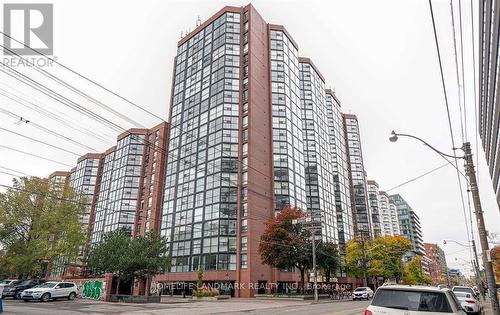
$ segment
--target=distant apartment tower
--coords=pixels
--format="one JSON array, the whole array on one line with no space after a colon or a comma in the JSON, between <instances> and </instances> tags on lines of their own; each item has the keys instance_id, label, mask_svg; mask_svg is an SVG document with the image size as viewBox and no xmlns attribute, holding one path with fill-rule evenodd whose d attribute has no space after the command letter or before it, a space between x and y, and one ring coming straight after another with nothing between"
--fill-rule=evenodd
<instances>
[{"instance_id":1,"label":"distant apartment tower","mask_svg":"<svg viewBox=\"0 0 500 315\"><path fill-rule=\"evenodd\" d=\"M388 194L383 191L379 191L378 194L379 208L379 212L381 231L381 236L392 236L399 235L400 231L399 230L399 223L397 217L397 210L395 205L389 198Z\"/></svg>"},{"instance_id":2,"label":"distant apartment tower","mask_svg":"<svg viewBox=\"0 0 500 315\"><path fill-rule=\"evenodd\" d=\"M500 137L499 133L500 123L500 105L498 99L498 88L500 84L499 78L500 74L498 70L500 53L499 48L499 39L498 35L499 29L498 17L500 14L500 7L496 1L479 1L479 34L478 39L479 55L478 62L479 60L478 75L480 92L478 96L479 110L479 130L486 159L496 195L497 203L500 207Z\"/></svg>"},{"instance_id":3,"label":"distant apartment tower","mask_svg":"<svg viewBox=\"0 0 500 315\"><path fill-rule=\"evenodd\" d=\"M411 257L416 255L423 256L425 253L425 249L423 243L423 238L419 216L416 213L411 207L399 194L395 194L395 195L388 196L396 205L400 231L402 236L405 236L412 244L412 249L409 255Z\"/></svg>"},{"instance_id":4,"label":"distant apartment tower","mask_svg":"<svg viewBox=\"0 0 500 315\"><path fill-rule=\"evenodd\" d=\"M392 235L401 235L400 223L399 219L398 210L396 204L393 200L389 199L389 212L391 225Z\"/></svg>"},{"instance_id":5,"label":"distant apartment tower","mask_svg":"<svg viewBox=\"0 0 500 315\"><path fill-rule=\"evenodd\" d=\"M299 207L321 224L321 234L316 237L338 243L337 225L342 212L342 225L348 225L349 217L340 210L348 200L340 196L337 209L336 193L345 193L345 186L335 190L335 164L330 131L329 107L325 94L325 80L309 58L299 58L297 44L283 26L267 24L251 5L243 7L225 7L179 41L175 60L171 105L170 155L166 167L165 188L161 232L169 241L172 264L168 273L157 276L154 281L169 283L186 283L196 281L196 270L201 266L205 269L205 280L224 286L237 297L249 297L261 291L248 286L255 283L264 288L271 283L293 283L299 279L293 270L277 270L262 263L258 250L265 223L285 207ZM351 233L349 227L342 229L344 240L350 238ZM235 283L246 285L235 288Z\"/></svg>"},{"instance_id":6,"label":"distant apartment tower","mask_svg":"<svg viewBox=\"0 0 500 315\"><path fill-rule=\"evenodd\" d=\"M306 195L306 204L307 212L312 216L312 220L319 223L321 228L317 230L316 238L331 242L338 243L337 222L337 213L335 203L334 178L334 157L330 148L328 110L325 95L324 78L309 58L299 58L300 88L300 94L302 113L304 152Z\"/></svg>"},{"instance_id":7,"label":"distant apartment tower","mask_svg":"<svg viewBox=\"0 0 500 315\"><path fill-rule=\"evenodd\" d=\"M333 176L334 184L335 204L337 215L337 219L338 241L341 248L352 238L354 233L353 228L353 222L351 202L349 166L347 153L346 140L346 136L344 130L344 123L341 111L341 104L334 92L330 89L326 89L326 98L328 122L329 132L330 146L333 156Z\"/></svg>"},{"instance_id":8,"label":"distant apartment tower","mask_svg":"<svg viewBox=\"0 0 500 315\"><path fill-rule=\"evenodd\" d=\"M425 243L424 242L425 254L430 260L429 267L429 275L432 280L432 285L442 284L446 283L447 279L446 280L447 274L446 275L447 269L446 257L444 252L437 244Z\"/></svg>"},{"instance_id":9,"label":"distant apartment tower","mask_svg":"<svg viewBox=\"0 0 500 315\"><path fill-rule=\"evenodd\" d=\"M350 114L343 114L345 131L350 174L351 200L353 216L354 234L359 235L363 234L368 237L373 238L372 221L368 197L368 193L366 181L366 173L364 167L363 157L361 145L360 131L357 116Z\"/></svg>"},{"instance_id":10,"label":"distant apartment tower","mask_svg":"<svg viewBox=\"0 0 500 315\"><path fill-rule=\"evenodd\" d=\"M372 222L372 226L374 237L382 236L382 225L380 211L381 211L380 206L379 190L379 186L377 182L372 180L368 180L367 183L369 199L369 205L371 210Z\"/></svg>"},{"instance_id":11,"label":"distant apartment tower","mask_svg":"<svg viewBox=\"0 0 500 315\"><path fill-rule=\"evenodd\" d=\"M91 248L100 242L105 233L121 229L127 231L132 235L141 235L151 230L159 231L161 210L163 194L164 166L167 156L168 134L168 123L162 123L150 129L131 129L117 136L117 145L109 149L102 154L102 170L100 178L100 188L96 196L96 204L92 216L92 231L89 236Z\"/></svg>"}]
</instances>

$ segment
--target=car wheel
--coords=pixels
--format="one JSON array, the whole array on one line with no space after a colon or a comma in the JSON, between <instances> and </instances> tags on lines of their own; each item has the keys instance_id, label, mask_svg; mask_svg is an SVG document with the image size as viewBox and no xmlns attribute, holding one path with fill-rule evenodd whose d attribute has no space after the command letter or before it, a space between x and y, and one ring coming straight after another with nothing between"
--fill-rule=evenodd
<instances>
[{"instance_id":1,"label":"car wheel","mask_svg":"<svg viewBox=\"0 0 500 315\"><path fill-rule=\"evenodd\" d=\"M30 300L24 299L23 300L24 302L28 302Z\"/></svg>"},{"instance_id":2,"label":"car wheel","mask_svg":"<svg viewBox=\"0 0 500 315\"><path fill-rule=\"evenodd\" d=\"M71 292L68 297L68 300L74 300L76 296L77 295L73 292Z\"/></svg>"},{"instance_id":3,"label":"car wheel","mask_svg":"<svg viewBox=\"0 0 500 315\"><path fill-rule=\"evenodd\" d=\"M44 293L41 297L41 299L39 299L43 302L48 302L50 298L50 294L48 293Z\"/></svg>"}]
</instances>

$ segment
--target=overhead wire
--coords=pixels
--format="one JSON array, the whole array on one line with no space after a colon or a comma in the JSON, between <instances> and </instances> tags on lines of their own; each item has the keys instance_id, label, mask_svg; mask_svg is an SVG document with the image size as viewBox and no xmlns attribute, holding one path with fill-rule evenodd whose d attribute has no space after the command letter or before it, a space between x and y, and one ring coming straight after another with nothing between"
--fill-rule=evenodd
<instances>
[{"instance_id":1,"label":"overhead wire","mask_svg":"<svg viewBox=\"0 0 500 315\"><path fill-rule=\"evenodd\" d=\"M454 149L456 148L451 118L449 105L443 68L441 55L434 14L432 3L432 0L428 0L433 30L436 49L439 65L442 86L444 97L447 116L449 130L451 139L452 147ZM464 197L462 183L460 175L458 168L458 160L454 158L458 181L461 200L468 241L470 242L469 226L467 220L467 214ZM470 253L472 257L472 249Z\"/></svg>"}]
</instances>

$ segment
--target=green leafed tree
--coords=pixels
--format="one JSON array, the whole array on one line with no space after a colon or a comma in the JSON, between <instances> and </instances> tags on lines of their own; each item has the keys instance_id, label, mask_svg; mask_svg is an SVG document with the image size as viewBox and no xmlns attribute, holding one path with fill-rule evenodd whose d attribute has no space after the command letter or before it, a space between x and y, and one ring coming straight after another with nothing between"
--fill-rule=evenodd
<instances>
[{"instance_id":1,"label":"green leafed tree","mask_svg":"<svg viewBox=\"0 0 500 315\"><path fill-rule=\"evenodd\" d=\"M266 224L266 228L260 239L259 252L263 263L281 269L288 269L297 268L301 276L301 285L300 287L303 293L305 278L305 271L312 266L312 248L310 239L311 233L300 224L294 224L293 220L303 218L305 215L299 208L283 208L280 212L274 219L269 220Z\"/></svg>"},{"instance_id":2,"label":"green leafed tree","mask_svg":"<svg viewBox=\"0 0 500 315\"><path fill-rule=\"evenodd\" d=\"M398 282L401 278L403 271L402 259L405 253L411 249L411 244L409 240L402 236L386 236L384 237L379 237L373 240L370 244L369 251L368 249L370 262L369 275L374 276L382 276L387 279L394 279Z\"/></svg>"},{"instance_id":3,"label":"green leafed tree","mask_svg":"<svg viewBox=\"0 0 500 315\"><path fill-rule=\"evenodd\" d=\"M154 276L165 271L170 265L171 260L168 254L168 243L165 237L162 237L152 230L143 236L141 235L134 238L131 242L126 261L127 261L127 273L135 279L140 280L147 280L149 277Z\"/></svg>"},{"instance_id":4,"label":"green leafed tree","mask_svg":"<svg viewBox=\"0 0 500 315\"><path fill-rule=\"evenodd\" d=\"M413 285L426 285L431 284L432 280L429 276L424 273L422 267L422 257L417 255L417 256L413 257L409 262L405 264L404 269L403 280L404 284Z\"/></svg>"},{"instance_id":5,"label":"green leafed tree","mask_svg":"<svg viewBox=\"0 0 500 315\"><path fill-rule=\"evenodd\" d=\"M34 177L25 177L18 179L14 179L12 187L7 189L5 193L0 193L0 245L3 249L2 265L7 269L10 277L45 277L46 268L59 256L63 256L75 261L78 255L78 249L84 242L85 236L79 219L85 214L85 205L83 201L77 202L73 200L83 200L71 188L50 184L47 180Z\"/></svg>"},{"instance_id":6,"label":"green leafed tree","mask_svg":"<svg viewBox=\"0 0 500 315\"><path fill-rule=\"evenodd\" d=\"M362 263L363 259L362 246L361 242L357 239L351 239L347 244L345 250L345 258L346 268L349 275L359 278L363 277L363 265Z\"/></svg>"},{"instance_id":7,"label":"green leafed tree","mask_svg":"<svg viewBox=\"0 0 500 315\"><path fill-rule=\"evenodd\" d=\"M119 229L120 230L111 231L105 234L100 242L95 247L91 249L86 262L86 272L91 275L96 276L100 276L106 273L111 273L116 276L118 281L117 290L119 289L120 280L129 279L130 277L127 273L129 254L131 240L131 236L129 230Z\"/></svg>"},{"instance_id":8,"label":"green leafed tree","mask_svg":"<svg viewBox=\"0 0 500 315\"><path fill-rule=\"evenodd\" d=\"M324 270L325 274L326 282L330 282L331 275L335 273L336 269L340 266L340 259L338 249L336 243L326 242L320 242L316 250L317 254L317 258L318 266Z\"/></svg>"},{"instance_id":9,"label":"green leafed tree","mask_svg":"<svg viewBox=\"0 0 500 315\"><path fill-rule=\"evenodd\" d=\"M118 287L121 280L146 280L149 276L153 276L162 272L169 267L170 261L166 239L153 232L151 232L143 236L138 236L132 239L129 231L125 230L117 230L106 233L100 243L90 250L87 261L86 271L92 275L102 275L105 273L111 273L118 278Z\"/></svg>"}]
</instances>

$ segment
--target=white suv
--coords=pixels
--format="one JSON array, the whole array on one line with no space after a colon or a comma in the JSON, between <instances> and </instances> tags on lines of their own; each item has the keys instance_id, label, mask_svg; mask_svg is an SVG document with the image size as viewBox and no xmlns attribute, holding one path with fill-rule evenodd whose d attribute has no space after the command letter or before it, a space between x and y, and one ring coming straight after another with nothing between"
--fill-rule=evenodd
<instances>
[{"instance_id":1,"label":"white suv","mask_svg":"<svg viewBox=\"0 0 500 315\"><path fill-rule=\"evenodd\" d=\"M46 302L52 299L62 298L66 298L69 300L73 300L77 295L77 287L75 283L67 282L46 282L46 283L39 285L29 289L24 290L21 294L21 298L26 302L30 300L40 300Z\"/></svg>"},{"instance_id":2,"label":"white suv","mask_svg":"<svg viewBox=\"0 0 500 315\"><path fill-rule=\"evenodd\" d=\"M395 285L379 287L372 301L370 306L366 309L364 315L432 315L441 315L444 313L466 315L462 308L460 303L449 289L441 289L434 287L417 286Z\"/></svg>"},{"instance_id":3,"label":"white suv","mask_svg":"<svg viewBox=\"0 0 500 315\"><path fill-rule=\"evenodd\" d=\"M353 300L357 300L357 299L361 300L364 299L368 300L372 298L374 294L374 292L368 287L359 287L355 289L353 293Z\"/></svg>"}]
</instances>

